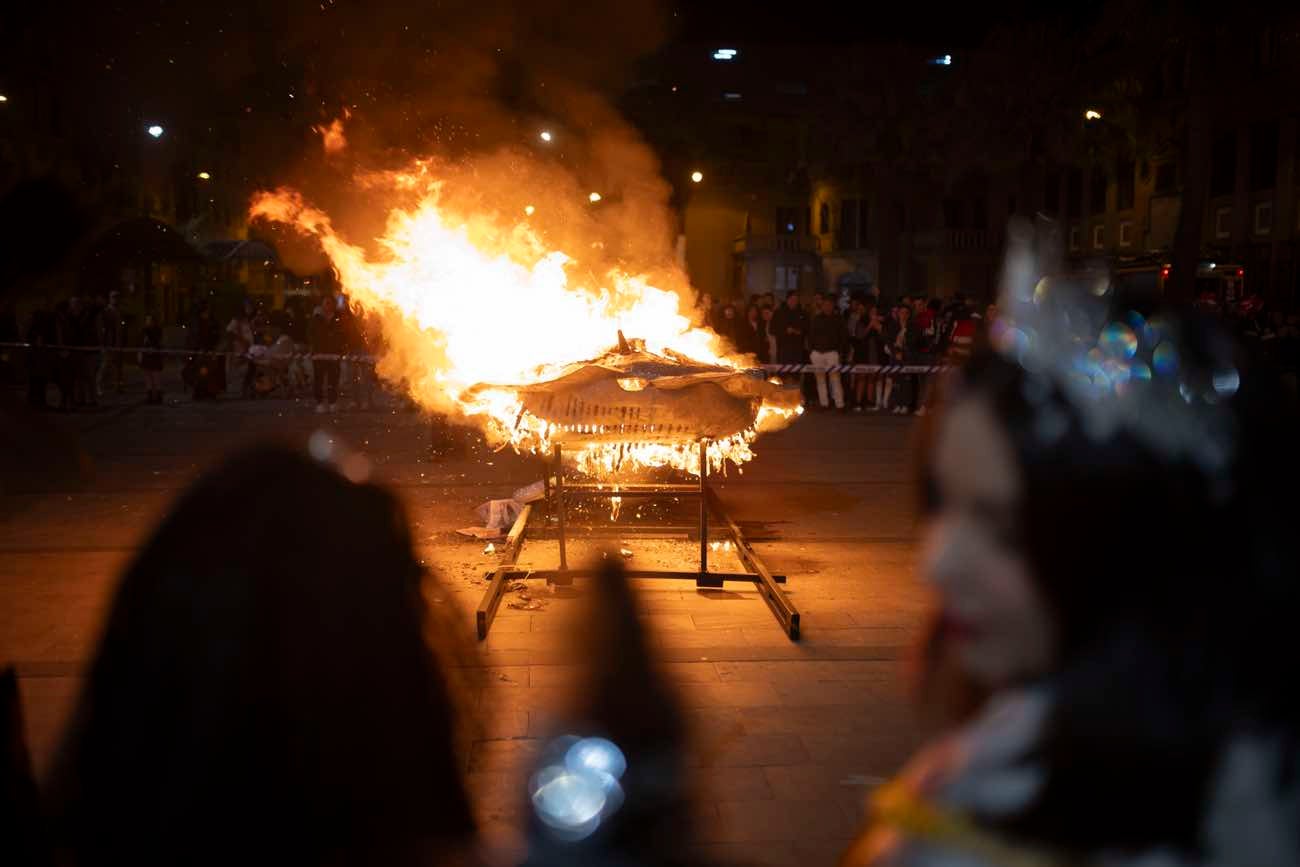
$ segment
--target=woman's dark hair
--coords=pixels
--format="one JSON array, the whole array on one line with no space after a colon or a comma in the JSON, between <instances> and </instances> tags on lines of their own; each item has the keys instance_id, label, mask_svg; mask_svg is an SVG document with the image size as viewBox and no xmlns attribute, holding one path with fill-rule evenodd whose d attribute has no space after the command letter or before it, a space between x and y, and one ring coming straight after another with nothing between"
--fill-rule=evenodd
<instances>
[{"instance_id":1,"label":"woman's dark hair","mask_svg":"<svg viewBox=\"0 0 1300 867\"><path fill-rule=\"evenodd\" d=\"M1058 388L1041 395L1020 365L988 349L978 350L951 382L947 404L978 398L990 409L1013 448L1022 478L1019 539L1039 589L1055 618L1060 636L1060 666L1052 678L1053 709L1038 756L1049 773L1044 795L1009 823L1010 829L1059 844L1141 846L1164 842L1194 847L1210 775L1227 736L1248 721L1291 726L1297 719L1295 698L1277 696L1300 675L1293 655L1270 648L1297 612L1293 555L1286 543L1285 521L1262 505L1294 495L1295 463L1286 439L1297 429L1268 384L1243 377L1241 388L1228 404L1236 429L1235 459L1224 472L1207 472L1188 460L1172 458L1126 432L1099 439L1088 436L1081 414ZM1182 356L1189 364L1221 347L1225 338L1209 323L1181 316ZM940 495L923 454L921 478L925 506L936 509ZM1066 424L1050 437L1041 436L1045 408ZM947 658L940 637L927 651L931 661Z\"/></svg>"},{"instance_id":2,"label":"woman's dark hair","mask_svg":"<svg viewBox=\"0 0 1300 867\"><path fill-rule=\"evenodd\" d=\"M447 680L428 641L421 578L404 513L393 496L376 486L352 484L330 468L281 447L246 450L195 483L168 515L123 575L52 779L51 809L57 841L79 864L143 862L233 862L281 855L296 863L417 861L467 842L475 829L453 742L458 720Z\"/></svg>"}]
</instances>

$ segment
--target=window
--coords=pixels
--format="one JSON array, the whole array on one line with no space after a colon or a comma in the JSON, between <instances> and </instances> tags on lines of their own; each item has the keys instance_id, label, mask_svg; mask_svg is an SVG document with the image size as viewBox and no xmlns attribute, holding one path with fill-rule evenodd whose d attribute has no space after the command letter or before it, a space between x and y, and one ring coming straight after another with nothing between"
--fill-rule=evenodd
<instances>
[{"instance_id":1,"label":"window","mask_svg":"<svg viewBox=\"0 0 1300 867\"><path fill-rule=\"evenodd\" d=\"M1119 247L1130 247L1132 244L1132 235L1133 223L1130 221L1124 221L1119 224Z\"/></svg>"},{"instance_id":2,"label":"window","mask_svg":"<svg viewBox=\"0 0 1300 867\"><path fill-rule=\"evenodd\" d=\"M1177 179L1177 168L1175 163L1171 162L1160 163L1156 168L1154 193L1159 194L1168 194L1176 191Z\"/></svg>"},{"instance_id":3,"label":"window","mask_svg":"<svg viewBox=\"0 0 1300 867\"><path fill-rule=\"evenodd\" d=\"M837 247L844 249L862 249L865 245L867 216L866 212L867 202L857 199L846 199L841 201L841 215L837 235Z\"/></svg>"},{"instance_id":4,"label":"window","mask_svg":"<svg viewBox=\"0 0 1300 867\"><path fill-rule=\"evenodd\" d=\"M777 208L775 221L776 231L777 234L796 234L799 227L799 208Z\"/></svg>"},{"instance_id":5,"label":"window","mask_svg":"<svg viewBox=\"0 0 1300 867\"><path fill-rule=\"evenodd\" d=\"M819 207L819 232L822 234L828 234L831 230L830 207L828 203L822 202Z\"/></svg>"},{"instance_id":6,"label":"window","mask_svg":"<svg viewBox=\"0 0 1300 867\"><path fill-rule=\"evenodd\" d=\"M1273 220L1273 203L1271 201L1256 203L1254 210L1254 230L1255 234L1262 235L1270 234Z\"/></svg>"},{"instance_id":7,"label":"window","mask_svg":"<svg viewBox=\"0 0 1300 867\"><path fill-rule=\"evenodd\" d=\"M1103 249L1104 245L1104 224L1098 224L1093 227L1092 234L1092 245L1094 249Z\"/></svg>"},{"instance_id":8,"label":"window","mask_svg":"<svg viewBox=\"0 0 1300 867\"><path fill-rule=\"evenodd\" d=\"M1094 167L1090 174L1090 195L1089 206L1091 214L1104 214L1107 209L1107 197L1108 179L1104 170L1099 167Z\"/></svg>"},{"instance_id":9,"label":"window","mask_svg":"<svg viewBox=\"0 0 1300 867\"><path fill-rule=\"evenodd\" d=\"M1069 232L1069 246L1072 251L1077 251L1080 245L1079 230L1078 226L1071 226Z\"/></svg>"},{"instance_id":10,"label":"window","mask_svg":"<svg viewBox=\"0 0 1300 867\"><path fill-rule=\"evenodd\" d=\"M1213 145L1210 184L1210 196L1231 195L1235 188L1236 164L1236 142L1235 135L1229 134L1219 138Z\"/></svg>"},{"instance_id":11,"label":"window","mask_svg":"<svg viewBox=\"0 0 1300 867\"><path fill-rule=\"evenodd\" d=\"M1278 150L1279 128L1277 122L1265 122L1253 126L1251 132L1250 159L1249 174L1252 191L1266 190L1275 187L1278 158Z\"/></svg>"},{"instance_id":12,"label":"window","mask_svg":"<svg viewBox=\"0 0 1300 867\"><path fill-rule=\"evenodd\" d=\"M775 269L773 289L777 293L799 290L799 267L793 266L777 265Z\"/></svg>"},{"instance_id":13,"label":"window","mask_svg":"<svg viewBox=\"0 0 1300 867\"><path fill-rule=\"evenodd\" d=\"M1133 208L1135 203L1135 175L1136 167L1133 162L1120 162L1116 167L1117 199L1116 206L1118 210L1129 210Z\"/></svg>"},{"instance_id":14,"label":"window","mask_svg":"<svg viewBox=\"0 0 1300 867\"><path fill-rule=\"evenodd\" d=\"M1226 239L1230 237L1231 233L1231 207L1220 207L1215 212L1215 235L1216 239Z\"/></svg>"}]
</instances>

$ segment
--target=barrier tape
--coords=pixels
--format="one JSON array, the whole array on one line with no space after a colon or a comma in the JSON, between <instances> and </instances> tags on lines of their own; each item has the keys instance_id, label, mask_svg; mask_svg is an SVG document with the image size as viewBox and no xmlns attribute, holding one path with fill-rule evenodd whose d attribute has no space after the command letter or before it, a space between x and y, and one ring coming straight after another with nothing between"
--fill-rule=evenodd
<instances>
[{"instance_id":1,"label":"barrier tape","mask_svg":"<svg viewBox=\"0 0 1300 867\"><path fill-rule=\"evenodd\" d=\"M794 373L852 373L886 375L934 374L944 372L952 368L948 365L882 365L848 364L829 366L821 366L809 364L768 364L761 366L766 372L779 374Z\"/></svg>"},{"instance_id":2,"label":"barrier tape","mask_svg":"<svg viewBox=\"0 0 1300 867\"><path fill-rule=\"evenodd\" d=\"M190 357L228 357L253 360L261 363L302 359L348 361L375 363L378 358L368 355L300 352L282 353L268 351L262 355L254 357L247 352L238 352L223 350L174 349L162 348L87 346L56 344L44 344L38 345L27 342L0 342L0 348L34 349L51 351L70 352L138 354Z\"/></svg>"},{"instance_id":3,"label":"barrier tape","mask_svg":"<svg viewBox=\"0 0 1300 867\"><path fill-rule=\"evenodd\" d=\"M809 364L766 364L760 366L765 372L773 374L842 373L885 375L924 375L940 373L951 369L949 365L882 365L848 364L821 366ZM249 359L249 353L215 350L171 349L159 348L83 346L56 344L37 345L25 342L0 342L0 349L36 349L100 353L142 354L187 357L214 357L218 356ZM252 360L261 363L305 359L312 360L375 363L378 358L364 354L343 354L296 352L286 354L269 352Z\"/></svg>"}]
</instances>

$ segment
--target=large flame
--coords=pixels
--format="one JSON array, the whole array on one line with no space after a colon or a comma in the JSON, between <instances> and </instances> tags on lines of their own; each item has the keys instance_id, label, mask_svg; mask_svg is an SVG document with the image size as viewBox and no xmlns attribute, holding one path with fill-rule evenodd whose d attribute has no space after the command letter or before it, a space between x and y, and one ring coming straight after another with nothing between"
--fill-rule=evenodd
<instances>
[{"instance_id":1,"label":"large flame","mask_svg":"<svg viewBox=\"0 0 1300 867\"><path fill-rule=\"evenodd\" d=\"M381 376L406 388L416 401L430 410L464 415L480 424L493 444L534 451L550 450L553 428L547 421L524 414L516 388L546 381L567 365L605 355L620 332L638 338L649 352L740 369L749 366L715 332L694 325L677 293L651 284L646 276L610 269L599 278L576 282L577 264L565 253L547 248L529 222L532 206L515 222L481 215L455 216L441 204L441 184L427 163L418 163L411 171L370 175L363 179L369 187L402 191L411 203L391 208L375 256L340 236L327 213L308 204L298 192L285 188L255 195L249 216L291 225L317 239L332 263L347 294L382 323L384 349L376 367ZM698 474L698 450L687 444L602 442L585 446L576 456L581 469L606 475L629 465L670 466ZM801 410L764 405L751 425L708 444L708 459L712 470L751 459L750 445L758 430L783 425Z\"/></svg>"}]
</instances>

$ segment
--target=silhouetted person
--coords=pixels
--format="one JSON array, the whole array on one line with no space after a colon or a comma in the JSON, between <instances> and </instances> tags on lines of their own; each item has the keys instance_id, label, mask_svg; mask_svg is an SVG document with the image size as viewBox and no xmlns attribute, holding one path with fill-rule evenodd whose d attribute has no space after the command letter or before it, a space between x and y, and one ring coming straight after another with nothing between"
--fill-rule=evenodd
<instances>
[{"instance_id":1,"label":"silhouetted person","mask_svg":"<svg viewBox=\"0 0 1300 867\"><path fill-rule=\"evenodd\" d=\"M78 865L175 863L444 864L471 844L474 826L452 741L457 718L446 679L426 636L451 634L430 626L406 517L393 495L375 486L351 483L333 469L280 447L264 447L239 454L195 483L164 520L120 581L49 787L59 852Z\"/></svg>"},{"instance_id":2,"label":"silhouetted person","mask_svg":"<svg viewBox=\"0 0 1300 867\"><path fill-rule=\"evenodd\" d=\"M58 380L56 351L46 348L56 342L57 336L54 315L42 306L32 314L25 339L32 345L27 354L28 393L28 403L31 408L38 410L48 409L47 398L48 385L51 379Z\"/></svg>"},{"instance_id":3,"label":"silhouetted person","mask_svg":"<svg viewBox=\"0 0 1300 867\"><path fill-rule=\"evenodd\" d=\"M139 354L139 365L145 376L147 392L147 402L151 404L161 404L163 400L161 380L164 358L162 354L162 329L156 322L152 313L147 313L145 317L141 335L143 351Z\"/></svg>"},{"instance_id":4,"label":"silhouetted person","mask_svg":"<svg viewBox=\"0 0 1300 867\"><path fill-rule=\"evenodd\" d=\"M17 867L35 867L52 863L50 848L41 817L39 798L25 735L21 702L15 670L11 667L0 671L0 838L5 864Z\"/></svg>"},{"instance_id":5,"label":"silhouetted person","mask_svg":"<svg viewBox=\"0 0 1300 867\"><path fill-rule=\"evenodd\" d=\"M696 843L686 767L687 729L678 699L655 661L651 643L620 561L611 555L591 584L584 628L573 633L576 655L589 664L576 695L581 697L564 719L565 730L543 750L537 775L529 782L530 821L528 865L593 864L694 864L698 859L690 849ZM627 766L608 791L608 812L593 823L576 823L582 812L564 809L583 798L579 784L577 798L565 798L563 784L554 800L539 796L538 788L554 770L573 767L572 742L578 738L599 738L612 743Z\"/></svg>"},{"instance_id":6,"label":"silhouetted person","mask_svg":"<svg viewBox=\"0 0 1300 867\"><path fill-rule=\"evenodd\" d=\"M345 351L346 303L343 296L325 298L313 316L309 331L311 350L312 354L339 355ZM334 412L337 408L341 363L338 358L312 358L313 386L317 413Z\"/></svg>"}]
</instances>

